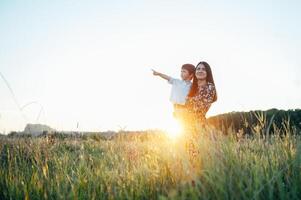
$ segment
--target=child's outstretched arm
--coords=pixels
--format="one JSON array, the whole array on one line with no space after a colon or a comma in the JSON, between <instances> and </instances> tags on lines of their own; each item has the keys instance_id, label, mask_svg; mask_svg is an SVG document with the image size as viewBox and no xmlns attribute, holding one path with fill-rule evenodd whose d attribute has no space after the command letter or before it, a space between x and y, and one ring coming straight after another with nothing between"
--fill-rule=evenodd
<instances>
[{"instance_id":1,"label":"child's outstretched arm","mask_svg":"<svg viewBox=\"0 0 301 200\"><path fill-rule=\"evenodd\" d=\"M153 73L154 76L158 76L164 79L169 81L171 78L171 77L162 73L156 71L152 69Z\"/></svg>"}]
</instances>

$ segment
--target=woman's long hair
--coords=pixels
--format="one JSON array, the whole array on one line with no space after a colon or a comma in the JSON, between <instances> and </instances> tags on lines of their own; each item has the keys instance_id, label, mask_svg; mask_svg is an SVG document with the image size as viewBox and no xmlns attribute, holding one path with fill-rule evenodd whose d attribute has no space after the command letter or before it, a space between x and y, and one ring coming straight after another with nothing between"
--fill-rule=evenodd
<instances>
[{"instance_id":1,"label":"woman's long hair","mask_svg":"<svg viewBox=\"0 0 301 200\"><path fill-rule=\"evenodd\" d=\"M196 68L201 64L205 66L206 74L207 72L206 82L209 83L213 84L216 89L212 73L212 71L210 66L207 62L203 61L202 61L200 62L196 65ZM196 74L196 71L195 71L192 84L191 88L189 92L188 97L192 97L196 95L198 88L198 80L195 74ZM214 103L217 99L217 92L215 92L215 95L213 101Z\"/></svg>"}]
</instances>

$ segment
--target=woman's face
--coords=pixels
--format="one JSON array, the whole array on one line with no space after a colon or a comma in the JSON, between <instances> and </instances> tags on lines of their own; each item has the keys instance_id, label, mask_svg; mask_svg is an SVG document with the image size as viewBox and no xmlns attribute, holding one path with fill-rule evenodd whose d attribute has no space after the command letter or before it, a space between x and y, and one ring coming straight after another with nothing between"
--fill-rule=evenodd
<instances>
[{"instance_id":1,"label":"woman's face","mask_svg":"<svg viewBox=\"0 0 301 200\"><path fill-rule=\"evenodd\" d=\"M206 79L207 75L206 69L204 65L203 64L199 64L196 68L196 73L195 71L196 75L195 73L197 79L199 80L203 80Z\"/></svg>"}]
</instances>

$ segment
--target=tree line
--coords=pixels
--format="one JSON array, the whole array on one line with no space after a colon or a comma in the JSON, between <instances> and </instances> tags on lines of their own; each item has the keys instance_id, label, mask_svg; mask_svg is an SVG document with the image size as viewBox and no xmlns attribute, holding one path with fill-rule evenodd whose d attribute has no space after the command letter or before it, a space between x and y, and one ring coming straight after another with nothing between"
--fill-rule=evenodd
<instances>
[{"instance_id":1,"label":"tree line","mask_svg":"<svg viewBox=\"0 0 301 200\"><path fill-rule=\"evenodd\" d=\"M241 131L245 134L252 134L255 132L260 131L261 134L273 134L277 132L286 133L289 131L295 134L301 134L301 109L279 110L274 108L264 111L258 110L246 112L233 112L222 114L208 118L207 123L222 131L226 134L228 129L232 129L236 132Z\"/></svg>"}]
</instances>

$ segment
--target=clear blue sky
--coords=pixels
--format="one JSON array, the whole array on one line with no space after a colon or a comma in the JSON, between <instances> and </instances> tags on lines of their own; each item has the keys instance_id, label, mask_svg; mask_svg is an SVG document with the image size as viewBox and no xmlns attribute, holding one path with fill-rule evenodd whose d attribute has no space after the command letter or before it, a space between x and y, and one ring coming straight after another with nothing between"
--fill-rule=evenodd
<instances>
[{"instance_id":1,"label":"clear blue sky","mask_svg":"<svg viewBox=\"0 0 301 200\"><path fill-rule=\"evenodd\" d=\"M219 97L218 101L212 105L207 117L225 112L275 108L282 109L301 108L301 63L300 59L301 45L301 1L236 1L91 1L9 1L1 0L0 5L0 71L12 88L20 108L32 101L39 102L28 105L20 112L4 81L0 78L0 132L23 129L26 123L45 123L59 130L75 130L78 122L81 130L133 129L166 128L172 121L172 107L169 101L170 86L164 81L152 76L150 67L175 77L179 77L180 68L183 63L197 64L200 60L205 60L211 65ZM43 111L38 118L42 105Z\"/></svg>"}]
</instances>

